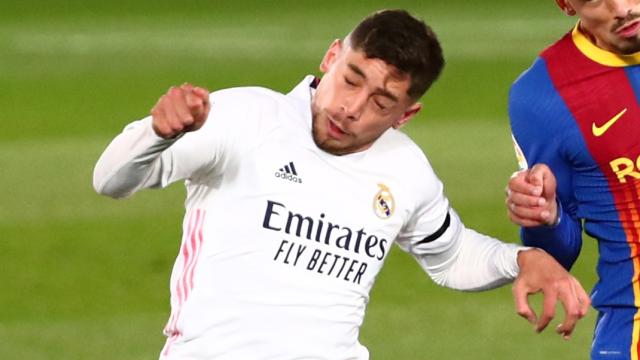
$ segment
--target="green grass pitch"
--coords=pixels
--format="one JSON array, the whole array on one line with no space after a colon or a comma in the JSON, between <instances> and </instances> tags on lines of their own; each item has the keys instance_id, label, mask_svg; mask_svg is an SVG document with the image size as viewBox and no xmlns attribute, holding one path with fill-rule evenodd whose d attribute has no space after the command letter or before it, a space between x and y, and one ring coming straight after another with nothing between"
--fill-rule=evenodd
<instances>
[{"instance_id":1,"label":"green grass pitch","mask_svg":"<svg viewBox=\"0 0 640 360\"><path fill-rule=\"evenodd\" d=\"M574 20L564 17L551 1L530 0L448 1L283 1L279 2L249 1L39 1L3 2L0 17L0 276L0 359L156 359L164 341L161 331L169 314L169 275L179 244L184 188L177 184L164 191L149 191L122 202L96 196L91 187L92 167L106 144L128 121L145 116L158 98L169 86L187 81L213 89L244 85L264 85L286 92L306 74L316 73L323 52L333 39L344 36L358 20L376 8L405 7L429 22L441 38L447 62L443 76L423 99L424 109L405 130L422 146L444 183L446 192L468 226L509 241L517 241L517 230L507 219L503 203L504 185L517 164L511 147L505 101L509 85L542 48L571 28ZM571 341L565 342L551 332L536 335L530 325L515 314L509 286L486 293L464 294L436 287L409 256L395 249L375 285L360 339L377 359L587 359L595 312L583 320ZM593 283L596 252L593 240L588 238L574 273L589 290Z\"/></svg>"}]
</instances>

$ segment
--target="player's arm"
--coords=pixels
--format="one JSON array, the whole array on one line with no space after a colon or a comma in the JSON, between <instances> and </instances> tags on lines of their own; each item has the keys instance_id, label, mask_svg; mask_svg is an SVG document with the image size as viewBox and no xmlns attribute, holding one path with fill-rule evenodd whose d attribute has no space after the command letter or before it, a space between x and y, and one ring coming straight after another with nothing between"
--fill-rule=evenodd
<instances>
[{"instance_id":1,"label":"player's arm","mask_svg":"<svg viewBox=\"0 0 640 360\"><path fill-rule=\"evenodd\" d=\"M449 209L447 217L449 221L448 229L433 234L410 245L410 251L433 280L442 286L465 291L479 291L493 288L514 281L513 294L518 314L534 324L537 332L543 331L555 316L556 303L560 302L564 309L564 320L555 330L566 339L570 338L578 320L584 317L589 309L590 298L579 282L572 276L551 256L541 250L533 248L525 248L513 244L505 243L467 228L462 224L453 209ZM539 317L529 304L529 295L543 293L543 309Z\"/></svg>"},{"instance_id":2,"label":"player's arm","mask_svg":"<svg viewBox=\"0 0 640 360\"><path fill-rule=\"evenodd\" d=\"M570 269L580 253L582 241L581 233L582 229L581 223L575 213L575 203L571 200L561 200L564 196L559 196L557 189L557 183L554 173L546 164L536 164L530 169L520 171L514 174L508 183L506 203L510 219L515 223L521 226L521 237L524 245L540 247L554 256L566 269Z\"/></svg>"},{"instance_id":3,"label":"player's arm","mask_svg":"<svg viewBox=\"0 0 640 360\"><path fill-rule=\"evenodd\" d=\"M415 201L411 217L407 219L397 239L397 244L404 250L411 254L434 281L440 285L458 290L475 291L490 289L513 281L518 274L517 253L523 248L517 245L504 243L466 228L444 194L444 186L427 161L425 166L421 168L413 167L417 171L412 178L420 178L420 182L412 185L416 188L410 190Z\"/></svg>"},{"instance_id":4,"label":"player's arm","mask_svg":"<svg viewBox=\"0 0 640 360\"><path fill-rule=\"evenodd\" d=\"M531 88L535 84L527 84L525 79L516 83L510 92L509 105L509 113L514 140L522 171L513 175L508 184L506 202L510 219L521 227L521 237L524 244L541 248L553 255L566 269L570 269L580 253L582 242L582 225L577 216L577 202L573 194L573 174L571 164L564 154L568 152L562 147L567 143L561 138L568 130L561 128L562 121L558 121L558 114L555 109L561 107L551 94L545 94L546 86L537 84L542 89L535 89L535 96L531 95Z\"/></svg>"},{"instance_id":5,"label":"player's arm","mask_svg":"<svg viewBox=\"0 0 640 360\"><path fill-rule=\"evenodd\" d=\"M111 142L98 161L94 170L94 187L98 193L118 198L127 196L142 188L163 186L170 182L186 177L194 169L201 158L196 152L180 164L180 168L174 163L176 158L169 150L183 134L200 129L207 119L210 109L209 92L205 89L185 84L179 87L173 87L161 97L151 111L151 117L132 123Z\"/></svg>"},{"instance_id":6,"label":"player's arm","mask_svg":"<svg viewBox=\"0 0 640 360\"><path fill-rule=\"evenodd\" d=\"M416 239L408 245L407 249L416 259L420 265L438 285L462 291L480 291L495 288L511 282L515 279L519 271L519 267L517 262L518 252L526 248L512 244L504 243L488 236L483 235L465 227L456 213L453 209L447 209L445 217L440 228L433 233L421 239Z\"/></svg>"},{"instance_id":7,"label":"player's arm","mask_svg":"<svg viewBox=\"0 0 640 360\"><path fill-rule=\"evenodd\" d=\"M555 260L543 251L506 243L466 228L454 210L450 208L447 200L442 191L442 185L433 175L428 184L424 203L418 205L414 217L408 222L398 238L398 245L413 255L420 265L435 282L442 286L465 291L477 291L489 289L511 282L515 279L513 290L518 313L536 325L537 331L542 331L554 317L556 304L559 300L565 310L565 319L556 331L567 337L571 334L578 320L586 314L590 304L589 297L576 279L572 276ZM528 296L542 291L544 298L544 308L539 319L528 303Z\"/></svg>"}]
</instances>

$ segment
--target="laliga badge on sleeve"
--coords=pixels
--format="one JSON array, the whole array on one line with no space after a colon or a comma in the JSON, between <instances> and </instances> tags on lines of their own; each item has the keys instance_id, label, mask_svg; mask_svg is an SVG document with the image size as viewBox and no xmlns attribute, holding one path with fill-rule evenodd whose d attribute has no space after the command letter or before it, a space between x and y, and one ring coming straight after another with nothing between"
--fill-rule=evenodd
<instances>
[{"instance_id":1,"label":"laliga badge on sleeve","mask_svg":"<svg viewBox=\"0 0 640 360\"><path fill-rule=\"evenodd\" d=\"M518 161L519 169L522 170L528 169L528 164L524 155L524 154L513 135L511 135L517 160Z\"/></svg>"},{"instance_id":2,"label":"laliga badge on sleeve","mask_svg":"<svg viewBox=\"0 0 640 360\"><path fill-rule=\"evenodd\" d=\"M395 201L389 189L386 185L382 184L378 184L379 190L374 197L373 206L374 211L377 216L382 219L386 219L390 218L393 214L395 209Z\"/></svg>"}]
</instances>

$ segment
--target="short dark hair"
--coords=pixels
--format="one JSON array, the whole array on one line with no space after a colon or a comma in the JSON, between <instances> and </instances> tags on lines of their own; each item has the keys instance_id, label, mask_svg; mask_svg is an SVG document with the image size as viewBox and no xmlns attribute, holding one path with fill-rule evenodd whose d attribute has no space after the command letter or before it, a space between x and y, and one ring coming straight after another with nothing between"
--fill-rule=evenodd
<instances>
[{"instance_id":1,"label":"short dark hair","mask_svg":"<svg viewBox=\"0 0 640 360\"><path fill-rule=\"evenodd\" d=\"M421 97L438 77L444 65L444 60L441 47L435 33L425 22L416 18L404 10L382 10L372 14L364 19L348 36L349 45L355 50L363 51L368 58L380 59L393 66L410 76L411 82L407 94L412 98L416 100Z\"/></svg>"}]
</instances>

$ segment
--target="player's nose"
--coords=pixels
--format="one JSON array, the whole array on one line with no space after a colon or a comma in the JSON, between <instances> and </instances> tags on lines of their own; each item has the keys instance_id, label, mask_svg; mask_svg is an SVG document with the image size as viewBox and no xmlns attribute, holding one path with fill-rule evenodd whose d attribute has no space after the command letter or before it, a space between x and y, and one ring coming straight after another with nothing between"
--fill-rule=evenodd
<instances>
[{"instance_id":1,"label":"player's nose","mask_svg":"<svg viewBox=\"0 0 640 360\"><path fill-rule=\"evenodd\" d=\"M351 96L343 98L340 108L346 119L354 121L358 120L364 109L366 105L367 101L367 97L362 94L355 94Z\"/></svg>"}]
</instances>

